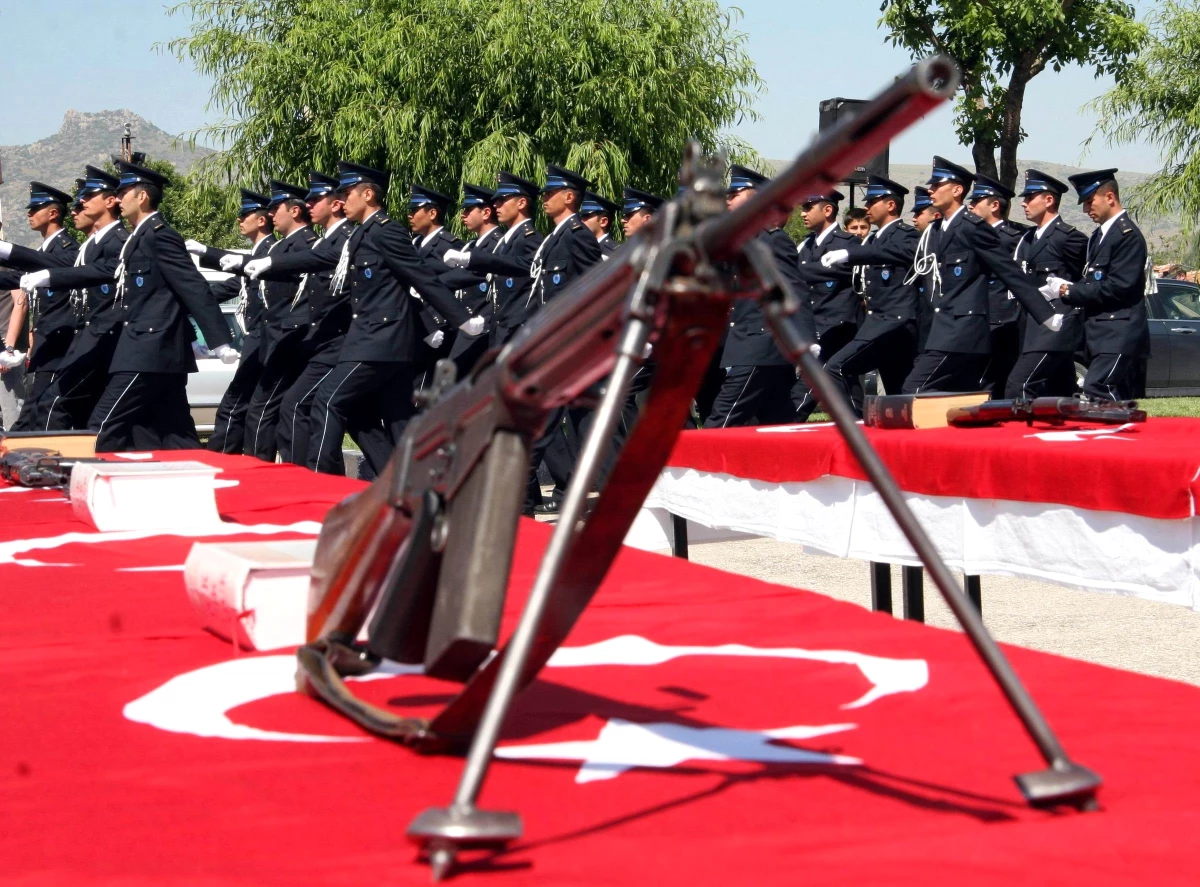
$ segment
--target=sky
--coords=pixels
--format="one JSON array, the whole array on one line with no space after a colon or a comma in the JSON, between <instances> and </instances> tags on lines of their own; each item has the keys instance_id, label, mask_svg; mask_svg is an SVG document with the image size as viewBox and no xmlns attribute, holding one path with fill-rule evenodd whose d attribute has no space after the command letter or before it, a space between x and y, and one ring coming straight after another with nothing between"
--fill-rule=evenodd
<instances>
[{"instance_id":1,"label":"sky","mask_svg":"<svg viewBox=\"0 0 1200 887\"><path fill-rule=\"evenodd\" d=\"M188 18L168 15L162 0L0 0L0 144L24 144L56 133L68 108L88 112L129 108L173 135L219 121L219 114L206 110L210 84L190 67L154 45L188 33ZM737 125L733 131L751 143L764 157L790 159L806 145L817 127L819 101L832 97L869 98L910 64L906 52L887 46L877 24L880 0L740 0L743 15L737 27L748 35L747 49L767 87L755 105L762 119ZM1115 166L1131 171L1152 172L1160 166L1156 151L1147 145L1094 146L1085 157L1082 143L1092 133L1094 118L1080 108L1112 84L1075 67L1038 76L1028 88L1023 123L1028 135L1020 157L1074 165ZM970 151L956 142L949 105L918 124L892 144L891 162L926 164L935 152L969 164ZM56 54L29 50L49 40L60 48ZM1150 0L1140 0L1136 5L1144 11Z\"/></svg>"}]
</instances>

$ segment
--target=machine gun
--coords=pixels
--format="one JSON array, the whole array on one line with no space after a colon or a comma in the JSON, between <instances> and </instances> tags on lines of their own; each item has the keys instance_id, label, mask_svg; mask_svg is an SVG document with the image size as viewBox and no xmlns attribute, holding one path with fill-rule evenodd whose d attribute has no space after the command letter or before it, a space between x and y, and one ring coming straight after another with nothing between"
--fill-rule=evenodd
<instances>
[{"instance_id":1,"label":"machine gun","mask_svg":"<svg viewBox=\"0 0 1200 887\"><path fill-rule=\"evenodd\" d=\"M74 459L66 460L56 451L34 448L11 450L0 457L0 478L11 484L26 487L41 488L54 487L63 488L68 487Z\"/></svg>"},{"instance_id":2,"label":"machine gun","mask_svg":"<svg viewBox=\"0 0 1200 887\"><path fill-rule=\"evenodd\" d=\"M30 447L10 450L0 457L0 479L15 485L34 488L59 488L65 490L69 487L73 468L80 463L106 461L102 459L65 456L56 450Z\"/></svg>"},{"instance_id":3,"label":"machine gun","mask_svg":"<svg viewBox=\"0 0 1200 887\"><path fill-rule=\"evenodd\" d=\"M1025 422L1031 426L1035 420L1057 426L1069 421L1119 425L1145 422L1147 417L1145 411L1137 408L1137 401L1095 401L1082 396L1069 397L1041 397L1030 400L993 400L970 406L953 408L946 413L949 424L961 427L977 427L994 425L1011 421Z\"/></svg>"},{"instance_id":4,"label":"machine gun","mask_svg":"<svg viewBox=\"0 0 1200 887\"><path fill-rule=\"evenodd\" d=\"M732 211L724 208L724 166L705 163L690 145L680 175L682 193L662 208L648 228L540 312L507 346L486 356L468 378L454 385L452 368L443 363L429 409L410 422L392 458L371 487L331 509L319 537L309 598L308 643L298 651L298 685L370 731L427 752L469 751L453 804L421 813L407 832L429 855L435 878L443 877L462 848L501 846L521 835L517 813L481 810L475 805L511 702L545 665L589 603L612 563L638 510L664 465L736 298L757 299L781 352L794 362L817 393L1050 767L1015 777L1030 804L1091 806L1100 776L1071 761L911 511L843 399L790 319L802 307L756 234L783 221L804 196L831 188L897 134L955 93L959 71L944 57L924 60L849 119L822 134L792 165ZM609 378L524 611L508 643L498 648L499 620L508 580L531 448L551 413L605 377ZM342 678L372 669L380 658L423 663L427 674L464 682L461 692L431 719L407 717L355 698ZM585 512L632 378L650 343L658 366L645 405L589 514ZM366 647L353 641L369 617Z\"/></svg>"}]
</instances>

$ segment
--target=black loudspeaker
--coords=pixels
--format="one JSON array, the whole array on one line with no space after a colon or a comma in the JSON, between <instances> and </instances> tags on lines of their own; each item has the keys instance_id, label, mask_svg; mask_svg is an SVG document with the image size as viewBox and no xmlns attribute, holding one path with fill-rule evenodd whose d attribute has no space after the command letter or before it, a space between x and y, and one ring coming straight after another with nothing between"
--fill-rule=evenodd
<instances>
[{"instance_id":1,"label":"black loudspeaker","mask_svg":"<svg viewBox=\"0 0 1200 887\"><path fill-rule=\"evenodd\" d=\"M823 132L845 119L852 118L864 104L868 103L864 100L847 99L839 97L821 101L819 107L819 130ZM885 147L883 151L870 160L866 165L857 167L853 173L846 177L845 182L863 185L867 183L869 174L888 178L889 172L889 148Z\"/></svg>"}]
</instances>

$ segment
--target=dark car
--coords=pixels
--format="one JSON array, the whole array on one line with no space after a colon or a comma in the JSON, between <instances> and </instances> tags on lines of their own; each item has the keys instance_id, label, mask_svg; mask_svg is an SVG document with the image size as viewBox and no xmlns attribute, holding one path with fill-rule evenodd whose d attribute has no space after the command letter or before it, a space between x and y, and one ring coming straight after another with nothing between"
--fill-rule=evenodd
<instances>
[{"instance_id":1,"label":"dark car","mask_svg":"<svg viewBox=\"0 0 1200 887\"><path fill-rule=\"evenodd\" d=\"M1147 394L1151 396L1200 396L1200 286L1189 281L1161 279L1157 281L1158 292L1146 295L1151 341L1151 354L1147 369Z\"/></svg>"}]
</instances>

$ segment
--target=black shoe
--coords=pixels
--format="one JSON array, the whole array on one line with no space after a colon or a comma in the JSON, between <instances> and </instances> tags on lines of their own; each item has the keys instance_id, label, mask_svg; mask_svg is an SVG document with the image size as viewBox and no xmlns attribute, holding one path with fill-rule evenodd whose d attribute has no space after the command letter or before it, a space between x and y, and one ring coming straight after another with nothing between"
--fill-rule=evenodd
<instances>
[{"instance_id":1,"label":"black shoe","mask_svg":"<svg viewBox=\"0 0 1200 887\"><path fill-rule=\"evenodd\" d=\"M558 514L560 504L557 500L551 499L545 500L541 503L535 506L533 510L535 514L546 515Z\"/></svg>"},{"instance_id":2,"label":"black shoe","mask_svg":"<svg viewBox=\"0 0 1200 887\"><path fill-rule=\"evenodd\" d=\"M535 512L533 507L523 507L521 512L521 516L526 517L534 517Z\"/></svg>"}]
</instances>

